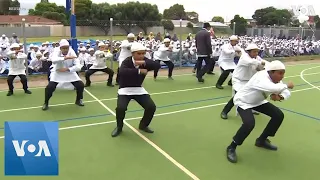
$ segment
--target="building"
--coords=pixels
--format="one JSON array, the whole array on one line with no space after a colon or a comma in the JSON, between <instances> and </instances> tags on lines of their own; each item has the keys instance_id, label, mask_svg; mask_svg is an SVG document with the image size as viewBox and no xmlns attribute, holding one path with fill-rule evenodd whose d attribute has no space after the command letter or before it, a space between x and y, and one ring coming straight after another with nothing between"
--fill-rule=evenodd
<instances>
[{"instance_id":1,"label":"building","mask_svg":"<svg viewBox=\"0 0 320 180\"><path fill-rule=\"evenodd\" d=\"M257 25L257 21L254 19L245 19L247 20L247 24L252 27L256 27Z\"/></svg>"},{"instance_id":2,"label":"building","mask_svg":"<svg viewBox=\"0 0 320 180\"><path fill-rule=\"evenodd\" d=\"M181 23L181 27L185 27L183 28L187 27L188 23L190 23L194 26L192 27L197 27L197 25L187 20L182 20ZM180 20L171 20L175 28L176 27L180 27Z\"/></svg>"},{"instance_id":3,"label":"building","mask_svg":"<svg viewBox=\"0 0 320 180\"><path fill-rule=\"evenodd\" d=\"M45 18L39 16L23 15L0 15L0 27L21 27L22 25L22 19L26 19L25 20L26 27L45 26L53 26L51 25L63 26L60 22L53 20Z\"/></svg>"}]
</instances>

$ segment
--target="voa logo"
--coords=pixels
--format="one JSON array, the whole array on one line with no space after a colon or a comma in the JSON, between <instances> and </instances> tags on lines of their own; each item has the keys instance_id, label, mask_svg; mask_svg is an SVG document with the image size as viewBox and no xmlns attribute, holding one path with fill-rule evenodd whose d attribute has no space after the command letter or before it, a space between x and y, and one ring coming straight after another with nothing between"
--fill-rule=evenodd
<instances>
[{"instance_id":1,"label":"voa logo","mask_svg":"<svg viewBox=\"0 0 320 180\"><path fill-rule=\"evenodd\" d=\"M16 153L18 157L24 157L26 153L25 152L25 148L30 153L35 153L36 151L35 157L41 157L43 153L45 157L51 157L51 153L50 152L46 141L44 140L39 140L37 144L26 144L30 141L28 140L23 140L20 144L18 140L12 140L13 145Z\"/></svg>"},{"instance_id":2,"label":"voa logo","mask_svg":"<svg viewBox=\"0 0 320 180\"><path fill-rule=\"evenodd\" d=\"M314 16L316 15L314 7L311 5L292 5L294 6L290 6L292 7L292 12L293 10L294 15L298 17L299 16Z\"/></svg>"}]
</instances>

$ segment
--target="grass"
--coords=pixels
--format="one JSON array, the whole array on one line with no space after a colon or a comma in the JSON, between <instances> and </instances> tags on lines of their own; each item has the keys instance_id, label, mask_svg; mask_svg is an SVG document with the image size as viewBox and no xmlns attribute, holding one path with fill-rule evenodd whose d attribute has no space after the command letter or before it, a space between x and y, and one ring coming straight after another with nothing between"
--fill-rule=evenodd
<instances>
[{"instance_id":1,"label":"grass","mask_svg":"<svg viewBox=\"0 0 320 180\"><path fill-rule=\"evenodd\" d=\"M314 98L319 96L319 90L311 87L299 77L300 72L308 68L320 65L320 63L292 66L287 66L285 81L293 81L296 85L291 97L288 101L276 103L285 113L285 119L276 137L271 140L280 147L278 152L271 152L257 148L253 146L256 137L260 134L267 123L269 118L263 115L256 116L256 127L242 146L238 148L239 162L235 165L228 162L225 156L225 149L241 124L240 118L235 116L234 108L230 114L229 120L221 120L219 116L224 103L229 100L231 93L231 87L226 87L223 91L213 88L218 76L206 76L205 84L198 84L195 77L191 75L174 75L175 80L171 81L161 77L156 83L150 77L146 79L144 86L151 95L157 106L157 110L151 126L156 132L152 135L142 133L143 138L147 138L200 179L220 180L229 179L246 180L250 179L269 180L299 180L303 179L318 180L319 165L320 157L316 155L320 150L319 138L320 134L318 101ZM78 107L74 105L75 91L56 90L50 105L68 103L70 105L61 105L53 106L46 112L41 111L41 106L43 102L44 88L32 89L33 95L26 95L20 90L15 90L15 95L11 97L4 96L6 91L0 92L0 106L1 124L5 121L58 121L61 128L91 124L86 127L60 130L60 175L54 178L58 180L70 180L105 179L122 180L126 179L137 180L151 179L156 180L178 180L191 179L187 174L166 158L152 146L128 127L124 127L124 133L119 137L111 139L110 134L115 126L115 117L90 95L85 93L85 107ZM116 94L117 88L107 88L104 83L95 83L87 90L113 111L116 106ZM143 112L140 106L134 102L130 102L126 118L135 118L127 121L133 127L137 127ZM304 78L316 86L320 85L320 74L317 68L306 71ZM48 180L54 177L6 177L3 172L4 166L0 163L0 178L14 180ZM0 139L0 151L3 151L4 141ZM0 153L0 161L4 162L4 153ZM4 136L3 129L0 129L0 136Z\"/></svg>"}]
</instances>

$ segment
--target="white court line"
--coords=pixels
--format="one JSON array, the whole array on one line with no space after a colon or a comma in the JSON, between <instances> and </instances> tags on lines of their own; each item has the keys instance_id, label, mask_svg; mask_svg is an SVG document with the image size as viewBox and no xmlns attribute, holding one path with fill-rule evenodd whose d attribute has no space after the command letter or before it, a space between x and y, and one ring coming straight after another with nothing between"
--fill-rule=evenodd
<instances>
[{"instance_id":1,"label":"white court line","mask_svg":"<svg viewBox=\"0 0 320 180\"><path fill-rule=\"evenodd\" d=\"M206 89L216 87L214 86L206 86L204 87L193 88L185 89L175 90L171 91L167 91L155 93L151 93L150 95L154 95L169 94L173 93L184 92L198 90ZM43 107L41 106L32 106L34 107L16 108L12 109L0 110L0 113L4 112L8 112L24 110L35 109ZM60 106L71 105L75 103L60 103L62 104L58 104L50 105L51 107ZM115 100L118 98L108 98L104 99L100 99L100 101L108 101ZM292 76L287 76L284 78L300 77L300 75L294 75ZM314 73L304 74L304 76L311 75L320 74L320 72L318 73ZM98 102L95 100L91 100L89 101L84 101L84 103ZM226 86L225 84L224 86Z\"/></svg>"},{"instance_id":2,"label":"white court line","mask_svg":"<svg viewBox=\"0 0 320 180\"><path fill-rule=\"evenodd\" d=\"M287 66L293 67L296 66L307 65L320 64L320 63L300 63L302 64L298 64L286 65ZM194 74L189 74L190 73L186 74L182 74L174 75L175 77L182 76L192 75ZM43 86L41 87L28 88L31 90L34 89L44 89L45 87ZM94 84L106 83L106 81L100 81L96 82L91 83ZM7 90L0 90L0 93L5 92L7 92ZM145 78L153 78L152 76L148 76ZM14 89L16 90L20 90L20 91L24 89L18 88L20 89ZM168 77L166 76L157 76L160 77Z\"/></svg>"},{"instance_id":3,"label":"white court line","mask_svg":"<svg viewBox=\"0 0 320 180\"><path fill-rule=\"evenodd\" d=\"M300 77L301 79L308 84L314 88L318 89L319 91L320 89L320 88L314 85L305 79L304 76L305 76L308 74L304 74L304 72L311 69L320 68L320 66L314 66L316 67L307 68L302 71L301 70Z\"/></svg>"},{"instance_id":4,"label":"white court line","mask_svg":"<svg viewBox=\"0 0 320 180\"><path fill-rule=\"evenodd\" d=\"M219 103L221 104L216 104L205 106L201 106L193 108L191 108L175 111L164 113L156 114L154 115L155 117L160 116L174 114L182 112L185 112L194 110L201 109L218 106L227 104L225 103ZM58 129L60 130L75 129L84 127L88 127L100 125L112 123L117 122L115 121L106 121L108 122L93 123L81 125L65 127L61 128ZM309 87L311 88L300 89L292 91L290 92L292 93L296 92L300 92L309 90L316 89L313 87ZM141 117L135 117L137 118L132 118L124 119L127 121L139 119L143 118ZM5 136L0 136L0 139L3 139L4 137ZM320 87L319 85L318 87Z\"/></svg>"},{"instance_id":5,"label":"white court line","mask_svg":"<svg viewBox=\"0 0 320 180\"><path fill-rule=\"evenodd\" d=\"M174 75L175 77L186 76L190 75L190 76L194 74L189 73L187 74L182 74ZM47 86L42 86L38 87L28 88L30 90L39 89L43 89ZM99 84L106 83L106 81L95 81L97 82L92 82L92 84ZM0 93L9 91L7 90L0 90ZM16 89L14 90L18 90L20 91L24 89L21 88ZM168 76L166 76L159 76L157 77L164 78ZM148 76L145 78L153 78L153 76Z\"/></svg>"},{"instance_id":6,"label":"white court line","mask_svg":"<svg viewBox=\"0 0 320 180\"><path fill-rule=\"evenodd\" d=\"M181 170L193 179L195 180L199 180L199 178L187 169L173 158L167 153L158 146L153 142L145 136L142 134L132 126L124 120L124 124L127 126L140 137L144 140L150 145L154 148L160 153L164 156ZM84 89L85 91L86 92L100 104L108 111L115 116L116 116L116 113L114 112L95 96L86 89Z\"/></svg>"}]
</instances>

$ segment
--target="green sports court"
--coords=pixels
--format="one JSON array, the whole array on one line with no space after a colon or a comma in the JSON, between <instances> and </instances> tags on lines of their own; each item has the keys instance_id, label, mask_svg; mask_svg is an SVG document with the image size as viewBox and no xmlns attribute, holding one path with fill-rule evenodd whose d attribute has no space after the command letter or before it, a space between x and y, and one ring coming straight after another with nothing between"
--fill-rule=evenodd
<instances>
[{"instance_id":1,"label":"green sports court","mask_svg":"<svg viewBox=\"0 0 320 180\"><path fill-rule=\"evenodd\" d=\"M134 101L129 105L123 134L116 138L111 138L111 132L115 126L115 116L106 109L114 111L116 107L117 88L108 88L104 82L97 82L85 90L84 98L85 108L74 105L75 91L57 90L52 97L49 111L41 111L44 98L44 88L31 88L33 95L26 95L20 90L15 90L14 96L6 97L6 91L0 91L0 115L1 119L0 132L0 161L4 163L4 132L3 125L5 121L58 121L60 125L59 176L55 177L12 177L4 176L4 164L0 162L0 179L5 180L116 180L184 180L192 179L211 180L227 180L231 179L244 180L319 180L320 160L319 154L320 150L320 111L319 107L320 93L320 63L287 65L285 82L293 80L295 87L288 101L275 103L285 112L285 119L275 138L271 138L272 142L279 147L279 151L273 152L255 147L254 142L268 122L269 118L261 114L256 117L256 127L242 146L237 149L239 160L237 164L232 164L226 160L226 149L235 133L242 123L240 117L237 117L234 109L230 112L228 120L221 120L220 113L224 105L231 97L231 87L225 86L224 91L214 88L218 75L206 75L204 84L198 84L193 74L174 74L174 80L169 80L164 76L155 81L151 78L147 78L144 83L144 87L151 95L157 106L156 114L150 126L156 132L152 134L145 134L136 129L143 112L142 108Z\"/></svg>"}]
</instances>

